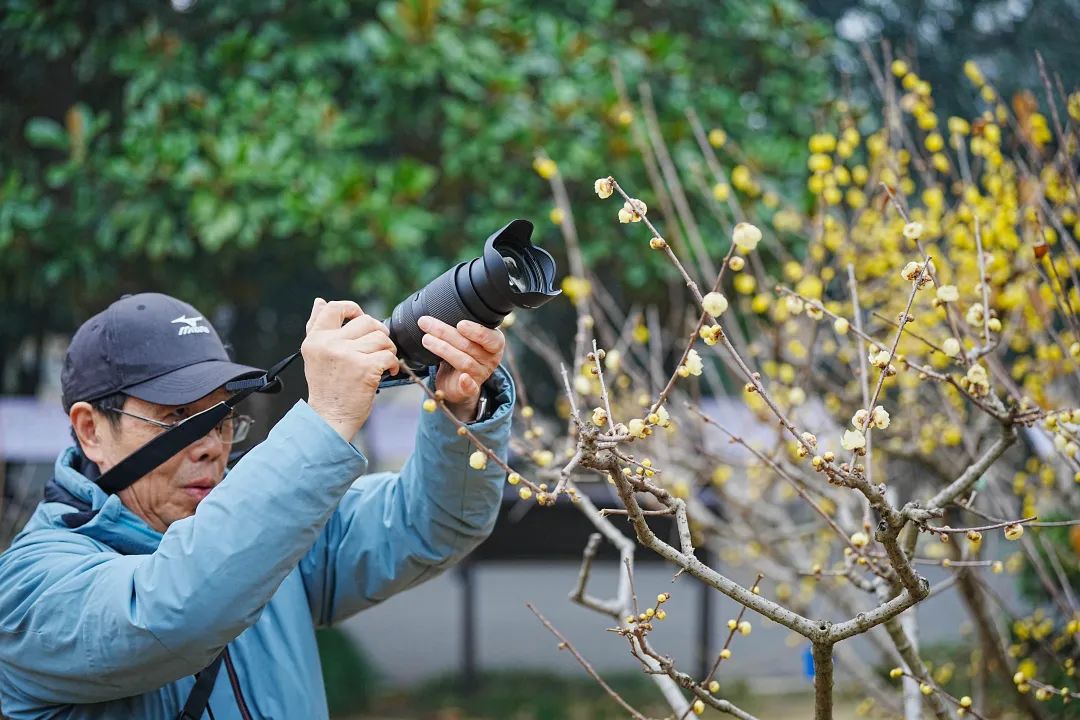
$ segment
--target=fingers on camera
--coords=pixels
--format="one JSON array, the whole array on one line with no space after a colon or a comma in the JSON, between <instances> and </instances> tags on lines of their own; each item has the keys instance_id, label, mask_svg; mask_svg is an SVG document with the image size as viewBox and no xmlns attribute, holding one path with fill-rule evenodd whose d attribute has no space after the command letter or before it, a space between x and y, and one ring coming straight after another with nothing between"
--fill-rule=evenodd
<instances>
[{"instance_id":1,"label":"fingers on camera","mask_svg":"<svg viewBox=\"0 0 1080 720\"><path fill-rule=\"evenodd\" d=\"M491 329L472 321L462 320L457 325L457 330L465 337L483 347L486 352L494 354L499 352L503 347L505 342L501 331Z\"/></svg>"},{"instance_id":2,"label":"fingers on camera","mask_svg":"<svg viewBox=\"0 0 1080 720\"><path fill-rule=\"evenodd\" d=\"M388 372L392 375L398 374L399 370L399 361L395 353L388 350L384 350L374 354L379 361L380 367L382 372Z\"/></svg>"},{"instance_id":3,"label":"fingers on camera","mask_svg":"<svg viewBox=\"0 0 1080 720\"><path fill-rule=\"evenodd\" d=\"M380 333L388 337L389 331L387 327L380 321L371 315L362 314L349 320L346 324L342 326L342 332L345 337L353 339L362 337L370 333Z\"/></svg>"},{"instance_id":4,"label":"fingers on camera","mask_svg":"<svg viewBox=\"0 0 1080 720\"><path fill-rule=\"evenodd\" d=\"M348 341L350 347L355 351L367 353L373 353L383 350L389 351L396 356L397 352L397 348L387 335L380 332L373 331L358 338L352 339Z\"/></svg>"},{"instance_id":5,"label":"fingers on camera","mask_svg":"<svg viewBox=\"0 0 1080 720\"><path fill-rule=\"evenodd\" d=\"M474 342L451 326L440 322L439 326L433 327L429 335L442 340L458 350L463 352L471 357L475 357L489 354L489 352L485 347L478 343Z\"/></svg>"},{"instance_id":6,"label":"fingers on camera","mask_svg":"<svg viewBox=\"0 0 1080 720\"><path fill-rule=\"evenodd\" d=\"M478 377L485 377L490 373L483 365L472 356L439 337L428 333L423 338L422 343L426 348L446 361L457 370Z\"/></svg>"},{"instance_id":7,"label":"fingers on camera","mask_svg":"<svg viewBox=\"0 0 1080 720\"><path fill-rule=\"evenodd\" d=\"M310 333L314 324L315 320L327 302L322 298L315 298L309 317L306 323L306 332Z\"/></svg>"},{"instance_id":8,"label":"fingers on camera","mask_svg":"<svg viewBox=\"0 0 1080 720\"><path fill-rule=\"evenodd\" d=\"M309 323L309 330L335 330L341 328L343 323L358 317L362 317L363 313L359 305L352 301L329 301L320 307L319 299L317 299L313 308L312 317Z\"/></svg>"},{"instance_id":9,"label":"fingers on camera","mask_svg":"<svg viewBox=\"0 0 1080 720\"><path fill-rule=\"evenodd\" d=\"M499 337L491 338L488 334L488 330L477 323L464 320L459 322L456 327L450 325L436 318L426 317L427 322L420 323L421 329L441 339L472 357L494 354L498 351Z\"/></svg>"}]
</instances>

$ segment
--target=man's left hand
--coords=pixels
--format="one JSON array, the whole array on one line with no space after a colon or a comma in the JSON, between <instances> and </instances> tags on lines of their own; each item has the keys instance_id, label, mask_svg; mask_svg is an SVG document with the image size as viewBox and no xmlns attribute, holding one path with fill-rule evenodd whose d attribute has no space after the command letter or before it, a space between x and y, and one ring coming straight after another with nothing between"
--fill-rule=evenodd
<instances>
[{"instance_id":1,"label":"man's left hand","mask_svg":"<svg viewBox=\"0 0 1080 720\"><path fill-rule=\"evenodd\" d=\"M447 406L460 420L469 421L474 419L480 392L480 385L490 377L501 361L505 346L505 338L501 332L467 320L460 321L456 327L430 316L422 316L417 322L424 334L422 341L424 347L442 359L436 374L435 387L443 392Z\"/></svg>"}]
</instances>

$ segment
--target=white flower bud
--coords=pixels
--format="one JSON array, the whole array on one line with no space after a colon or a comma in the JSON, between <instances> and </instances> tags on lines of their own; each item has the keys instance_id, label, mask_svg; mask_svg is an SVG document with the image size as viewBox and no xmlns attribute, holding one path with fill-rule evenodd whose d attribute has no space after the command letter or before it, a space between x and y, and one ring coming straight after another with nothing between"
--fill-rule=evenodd
<instances>
[{"instance_id":1,"label":"white flower bud","mask_svg":"<svg viewBox=\"0 0 1080 720\"><path fill-rule=\"evenodd\" d=\"M890 352L886 350L879 350L881 351L871 353L869 357L870 363L879 368L882 369L886 368L889 364L890 356Z\"/></svg>"},{"instance_id":2,"label":"white flower bud","mask_svg":"<svg viewBox=\"0 0 1080 720\"><path fill-rule=\"evenodd\" d=\"M477 450L470 455L469 462L470 467L477 470L481 470L485 468L487 463L487 454L480 450Z\"/></svg>"},{"instance_id":3,"label":"white flower bud","mask_svg":"<svg viewBox=\"0 0 1080 720\"><path fill-rule=\"evenodd\" d=\"M908 222L903 229L903 234L906 239L914 240L920 238L923 232L923 226L917 222Z\"/></svg>"},{"instance_id":4,"label":"white flower bud","mask_svg":"<svg viewBox=\"0 0 1080 720\"><path fill-rule=\"evenodd\" d=\"M970 382L977 383L985 382L987 379L987 372L983 366L976 364L969 369L966 376Z\"/></svg>"},{"instance_id":5,"label":"white flower bud","mask_svg":"<svg viewBox=\"0 0 1080 720\"><path fill-rule=\"evenodd\" d=\"M955 338L950 337L944 341L942 349L946 356L951 357L957 357L961 350L960 342Z\"/></svg>"},{"instance_id":6,"label":"white flower bud","mask_svg":"<svg viewBox=\"0 0 1080 720\"><path fill-rule=\"evenodd\" d=\"M984 309L981 303L975 303L970 307L965 315L965 319L968 324L974 326L978 326L983 323L984 315Z\"/></svg>"},{"instance_id":7,"label":"white flower bud","mask_svg":"<svg viewBox=\"0 0 1080 720\"><path fill-rule=\"evenodd\" d=\"M613 183L610 177L598 178L594 183L594 190L601 199L605 199L609 197L613 194Z\"/></svg>"},{"instance_id":8,"label":"white flower bud","mask_svg":"<svg viewBox=\"0 0 1080 720\"><path fill-rule=\"evenodd\" d=\"M717 344L722 333L722 328L718 325L706 325L708 326L703 326L699 332L700 337L704 340L706 344L711 346Z\"/></svg>"},{"instance_id":9,"label":"white flower bud","mask_svg":"<svg viewBox=\"0 0 1080 720\"><path fill-rule=\"evenodd\" d=\"M734 227L732 239L735 245L741 250L745 252L750 252L754 250L762 237L760 229L750 223L740 222Z\"/></svg>"},{"instance_id":10,"label":"white flower bud","mask_svg":"<svg viewBox=\"0 0 1080 720\"><path fill-rule=\"evenodd\" d=\"M959 296L958 290L955 285L943 285L938 288L936 292L937 299L943 302L954 302L958 300Z\"/></svg>"},{"instance_id":11,"label":"white flower bud","mask_svg":"<svg viewBox=\"0 0 1080 720\"><path fill-rule=\"evenodd\" d=\"M717 317L723 314L728 309L729 305L728 301L724 295L718 292L710 292L704 296L702 304L705 311L712 316Z\"/></svg>"}]
</instances>

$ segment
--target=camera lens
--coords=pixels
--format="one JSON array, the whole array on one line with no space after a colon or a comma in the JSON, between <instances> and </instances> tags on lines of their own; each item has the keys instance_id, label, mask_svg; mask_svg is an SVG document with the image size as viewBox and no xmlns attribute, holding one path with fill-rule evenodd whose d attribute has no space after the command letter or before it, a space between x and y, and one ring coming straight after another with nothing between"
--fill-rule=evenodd
<instances>
[{"instance_id":1,"label":"camera lens","mask_svg":"<svg viewBox=\"0 0 1080 720\"><path fill-rule=\"evenodd\" d=\"M465 318L494 329L515 308L537 308L562 292L554 287L556 269L554 260L549 253L531 244L532 223L518 218L487 238L483 255L454 266L397 305L386 323L401 358L415 368L436 364L441 359L423 347L417 320L424 315L433 316L453 326Z\"/></svg>"},{"instance_id":2,"label":"camera lens","mask_svg":"<svg viewBox=\"0 0 1080 720\"><path fill-rule=\"evenodd\" d=\"M527 285L524 277L517 263L513 257L503 256L503 260L509 276L510 287L518 293L527 291Z\"/></svg>"}]
</instances>

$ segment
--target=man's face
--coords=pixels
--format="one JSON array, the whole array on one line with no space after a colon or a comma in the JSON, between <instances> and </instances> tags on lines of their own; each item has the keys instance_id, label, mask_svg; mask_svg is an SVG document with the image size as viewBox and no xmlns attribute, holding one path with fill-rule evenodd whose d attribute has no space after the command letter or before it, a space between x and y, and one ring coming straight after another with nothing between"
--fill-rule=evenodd
<instances>
[{"instance_id":1,"label":"man's face","mask_svg":"<svg viewBox=\"0 0 1080 720\"><path fill-rule=\"evenodd\" d=\"M164 532L171 523L193 515L198 504L223 478L232 443L223 442L219 431L215 430L184 449L119 493L122 502L159 532ZM121 421L116 428L103 417L98 418L100 444L93 452L93 458L103 473L163 430L134 417L117 414ZM180 406L163 406L129 397L122 409L127 412L168 424L174 423L208 408L230 396L223 388L191 404Z\"/></svg>"}]
</instances>

